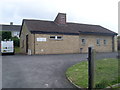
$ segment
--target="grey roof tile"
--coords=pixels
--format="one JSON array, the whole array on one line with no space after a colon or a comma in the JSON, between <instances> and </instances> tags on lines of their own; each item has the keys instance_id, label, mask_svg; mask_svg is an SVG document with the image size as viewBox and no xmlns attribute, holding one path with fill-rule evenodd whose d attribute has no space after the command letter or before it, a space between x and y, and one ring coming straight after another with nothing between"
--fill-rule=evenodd
<instances>
[{"instance_id":1,"label":"grey roof tile","mask_svg":"<svg viewBox=\"0 0 120 90\"><path fill-rule=\"evenodd\" d=\"M29 31L30 29L30 32L35 33L45 33L43 32L48 33L64 33L62 34L66 33L77 34L83 33L81 34L101 34L112 35L116 35L118 34L114 32L99 25L92 25L86 24L72 23L68 23L65 25L59 25L54 22L55 21L51 21L35 20L29 20L25 19L24 18L23 23L24 21L27 27Z\"/></svg>"},{"instance_id":2,"label":"grey roof tile","mask_svg":"<svg viewBox=\"0 0 120 90\"><path fill-rule=\"evenodd\" d=\"M5 31L16 31L20 32L21 26L22 25L0 25L0 30Z\"/></svg>"}]
</instances>

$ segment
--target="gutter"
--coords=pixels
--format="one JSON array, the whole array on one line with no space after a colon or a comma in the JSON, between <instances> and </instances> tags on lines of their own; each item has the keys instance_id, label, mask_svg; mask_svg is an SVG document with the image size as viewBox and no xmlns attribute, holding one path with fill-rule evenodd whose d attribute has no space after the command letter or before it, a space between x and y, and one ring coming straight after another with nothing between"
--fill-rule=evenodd
<instances>
[{"instance_id":1,"label":"gutter","mask_svg":"<svg viewBox=\"0 0 120 90\"><path fill-rule=\"evenodd\" d=\"M58 34L71 35L79 35L79 33L73 33L61 32L51 32L39 31L30 31L31 33L36 34Z\"/></svg>"},{"instance_id":2,"label":"gutter","mask_svg":"<svg viewBox=\"0 0 120 90\"><path fill-rule=\"evenodd\" d=\"M113 36L118 34L116 33L104 33L92 32L81 32L80 30L80 34L84 34L93 35L100 35L109 36Z\"/></svg>"},{"instance_id":3,"label":"gutter","mask_svg":"<svg viewBox=\"0 0 120 90\"><path fill-rule=\"evenodd\" d=\"M34 55L35 53L35 34L33 34L34 36Z\"/></svg>"},{"instance_id":4,"label":"gutter","mask_svg":"<svg viewBox=\"0 0 120 90\"><path fill-rule=\"evenodd\" d=\"M98 35L111 36L117 35L117 33L105 33L91 32L83 32L79 31L74 33L75 32L54 32L40 31L30 31L31 33L36 34L36 33L39 34L58 34L71 35L78 35L82 34L93 35Z\"/></svg>"}]
</instances>

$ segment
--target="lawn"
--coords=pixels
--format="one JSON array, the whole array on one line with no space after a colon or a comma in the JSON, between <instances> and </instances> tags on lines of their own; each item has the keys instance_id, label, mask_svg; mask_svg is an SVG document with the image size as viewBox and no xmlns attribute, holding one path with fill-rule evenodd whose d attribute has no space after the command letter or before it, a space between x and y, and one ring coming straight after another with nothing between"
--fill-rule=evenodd
<instances>
[{"instance_id":1,"label":"lawn","mask_svg":"<svg viewBox=\"0 0 120 90\"><path fill-rule=\"evenodd\" d=\"M110 58L112 59L105 59L99 60L95 60L95 88L105 88L109 86L111 86L115 84L120 83L120 76L118 76L118 59L114 59ZM87 88L88 86L88 62L86 61L84 61L79 63L75 65L74 65L67 70L66 75L72 82L78 86L82 87L83 88Z\"/></svg>"}]
</instances>

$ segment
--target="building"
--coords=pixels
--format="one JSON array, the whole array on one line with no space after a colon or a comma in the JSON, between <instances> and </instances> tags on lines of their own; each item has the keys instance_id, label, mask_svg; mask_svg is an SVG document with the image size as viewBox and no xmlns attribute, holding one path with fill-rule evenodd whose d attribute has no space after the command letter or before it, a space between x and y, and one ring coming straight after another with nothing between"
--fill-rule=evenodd
<instances>
[{"instance_id":1,"label":"building","mask_svg":"<svg viewBox=\"0 0 120 90\"><path fill-rule=\"evenodd\" d=\"M10 22L10 25L5 25L1 24L0 27L0 31L10 31L12 35L10 36L14 37L15 37L15 36L19 38L20 31L21 27L21 25L13 25L13 22Z\"/></svg>"},{"instance_id":2,"label":"building","mask_svg":"<svg viewBox=\"0 0 120 90\"><path fill-rule=\"evenodd\" d=\"M118 36L118 51L120 51L120 36Z\"/></svg>"},{"instance_id":3,"label":"building","mask_svg":"<svg viewBox=\"0 0 120 90\"><path fill-rule=\"evenodd\" d=\"M66 22L66 14L64 13L58 13L58 14L54 21L33 20L31 20L23 19L22 26L20 33L20 47L23 53L40 54L57 54L76 53L87 53L88 51L88 47L92 47L95 48L96 52L112 52L116 50L115 37L118 34L105 28L101 26L97 25L90 25L86 24L72 23Z\"/></svg>"}]
</instances>

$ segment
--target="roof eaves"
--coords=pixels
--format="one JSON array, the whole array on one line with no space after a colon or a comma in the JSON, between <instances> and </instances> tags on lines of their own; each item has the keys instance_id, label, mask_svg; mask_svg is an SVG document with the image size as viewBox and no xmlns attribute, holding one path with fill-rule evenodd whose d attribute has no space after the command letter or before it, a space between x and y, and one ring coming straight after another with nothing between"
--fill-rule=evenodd
<instances>
[{"instance_id":1,"label":"roof eaves","mask_svg":"<svg viewBox=\"0 0 120 90\"><path fill-rule=\"evenodd\" d=\"M118 34L116 33L106 33L94 32L81 32L80 30L80 34L91 34L100 35L104 35L113 36Z\"/></svg>"},{"instance_id":2,"label":"roof eaves","mask_svg":"<svg viewBox=\"0 0 120 90\"><path fill-rule=\"evenodd\" d=\"M75 33L63 32L51 32L39 31L31 31L31 33L36 34L58 34L71 35L79 35L79 33Z\"/></svg>"}]
</instances>

